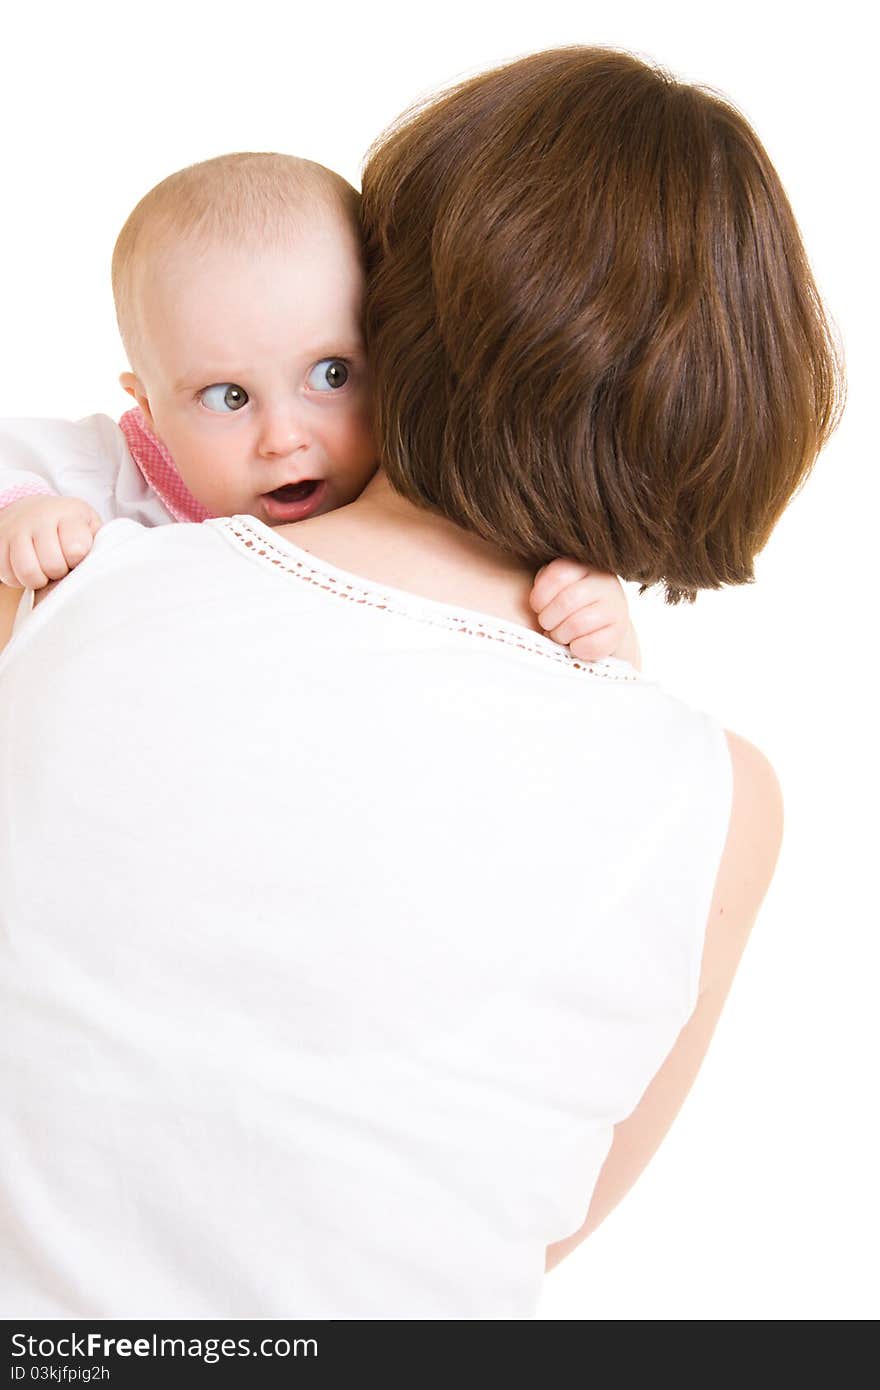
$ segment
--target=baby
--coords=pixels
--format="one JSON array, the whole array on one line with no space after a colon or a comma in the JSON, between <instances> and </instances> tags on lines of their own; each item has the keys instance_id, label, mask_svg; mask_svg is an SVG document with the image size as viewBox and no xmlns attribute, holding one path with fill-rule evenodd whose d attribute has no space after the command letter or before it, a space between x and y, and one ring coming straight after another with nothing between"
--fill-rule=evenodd
<instances>
[{"instance_id":1,"label":"baby","mask_svg":"<svg viewBox=\"0 0 880 1390\"><path fill-rule=\"evenodd\" d=\"M109 520L125 516L149 526L246 513L270 525L289 523L345 506L358 496L378 466L371 434L368 372L360 328L362 281L357 192L341 177L320 165L288 155L243 153L218 157L174 173L145 195L125 223L113 253L112 279L120 332L131 367L119 380L136 404L117 424L102 414L77 421L0 421L0 581L14 588L39 589L64 576L89 553L96 531ZM544 631L586 660L617 656L638 666L640 654L619 580L568 560L554 560L537 575L530 602Z\"/></svg>"}]
</instances>

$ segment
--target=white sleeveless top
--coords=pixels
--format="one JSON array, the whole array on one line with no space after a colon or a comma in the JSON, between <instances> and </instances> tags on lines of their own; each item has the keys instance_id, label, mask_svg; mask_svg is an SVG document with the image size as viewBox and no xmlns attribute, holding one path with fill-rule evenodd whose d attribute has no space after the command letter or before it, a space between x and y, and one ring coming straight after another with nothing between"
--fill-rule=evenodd
<instances>
[{"instance_id":1,"label":"white sleeveless top","mask_svg":"<svg viewBox=\"0 0 880 1390\"><path fill-rule=\"evenodd\" d=\"M152 529L119 520L100 531L92 555L25 620L0 663L0 1190L4 1229L0 1307L5 1318L152 1318L521 1319L535 1315L547 1247L582 1224L615 1125L632 1111L695 1006L705 927L729 818L733 775L721 726L615 660L586 664L526 629L364 581L309 555L249 517Z\"/></svg>"}]
</instances>

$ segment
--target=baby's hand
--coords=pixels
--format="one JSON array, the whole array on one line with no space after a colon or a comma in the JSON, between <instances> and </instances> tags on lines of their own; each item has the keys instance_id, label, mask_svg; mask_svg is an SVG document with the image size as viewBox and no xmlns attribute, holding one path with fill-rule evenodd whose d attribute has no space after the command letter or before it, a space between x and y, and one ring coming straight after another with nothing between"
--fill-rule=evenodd
<instances>
[{"instance_id":1,"label":"baby's hand","mask_svg":"<svg viewBox=\"0 0 880 1390\"><path fill-rule=\"evenodd\" d=\"M617 576L597 571L572 559L555 559L538 571L530 596L530 604L541 626L551 638L563 645L567 645L574 656L591 661L613 656L639 667L641 658L637 639L630 620L626 596Z\"/></svg>"},{"instance_id":2,"label":"baby's hand","mask_svg":"<svg viewBox=\"0 0 880 1390\"><path fill-rule=\"evenodd\" d=\"M0 511L0 581L10 587L38 590L68 574L91 550L95 534L103 523L97 512L87 503L79 499L41 495L18 500Z\"/></svg>"}]
</instances>

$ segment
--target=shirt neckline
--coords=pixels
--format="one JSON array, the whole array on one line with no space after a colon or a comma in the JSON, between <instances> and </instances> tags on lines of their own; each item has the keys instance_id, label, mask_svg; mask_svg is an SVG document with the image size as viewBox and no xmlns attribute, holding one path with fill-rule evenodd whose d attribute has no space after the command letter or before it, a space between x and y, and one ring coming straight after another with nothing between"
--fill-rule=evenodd
<instances>
[{"instance_id":1,"label":"shirt neckline","mask_svg":"<svg viewBox=\"0 0 880 1390\"><path fill-rule=\"evenodd\" d=\"M216 528L237 548L244 551L265 568L319 588L341 600L370 607L432 626L497 643L578 673L620 682L643 682L642 674L625 661L612 657L592 662L574 657L556 642L521 625L505 621L480 611L446 603L380 583L343 569L305 550L252 516L237 515L208 520L204 524Z\"/></svg>"}]
</instances>

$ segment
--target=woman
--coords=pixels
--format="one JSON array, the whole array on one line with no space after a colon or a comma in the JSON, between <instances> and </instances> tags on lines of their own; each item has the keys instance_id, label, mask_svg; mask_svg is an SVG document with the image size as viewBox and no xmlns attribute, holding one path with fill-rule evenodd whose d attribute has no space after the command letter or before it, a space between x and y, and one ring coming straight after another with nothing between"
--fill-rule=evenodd
<instances>
[{"instance_id":1,"label":"woman","mask_svg":"<svg viewBox=\"0 0 880 1390\"><path fill-rule=\"evenodd\" d=\"M756 138L728 106L620 54L573 48L539 55L469 81L403 120L369 156L363 179L368 275L366 322L383 470L350 507L273 532L248 517L146 531L121 521L101 531L93 554L21 628L0 680L0 743L8 810L0 820L5 1155L1 1189L12 1238L4 1301L15 1316L529 1318L545 1272L602 1220L633 1182L668 1128L700 1064L777 857L783 812L775 775L759 751L617 662L578 663L539 633L527 600L535 566L564 552L679 598L752 577L752 560L832 427L837 366L786 198Z\"/></svg>"}]
</instances>

